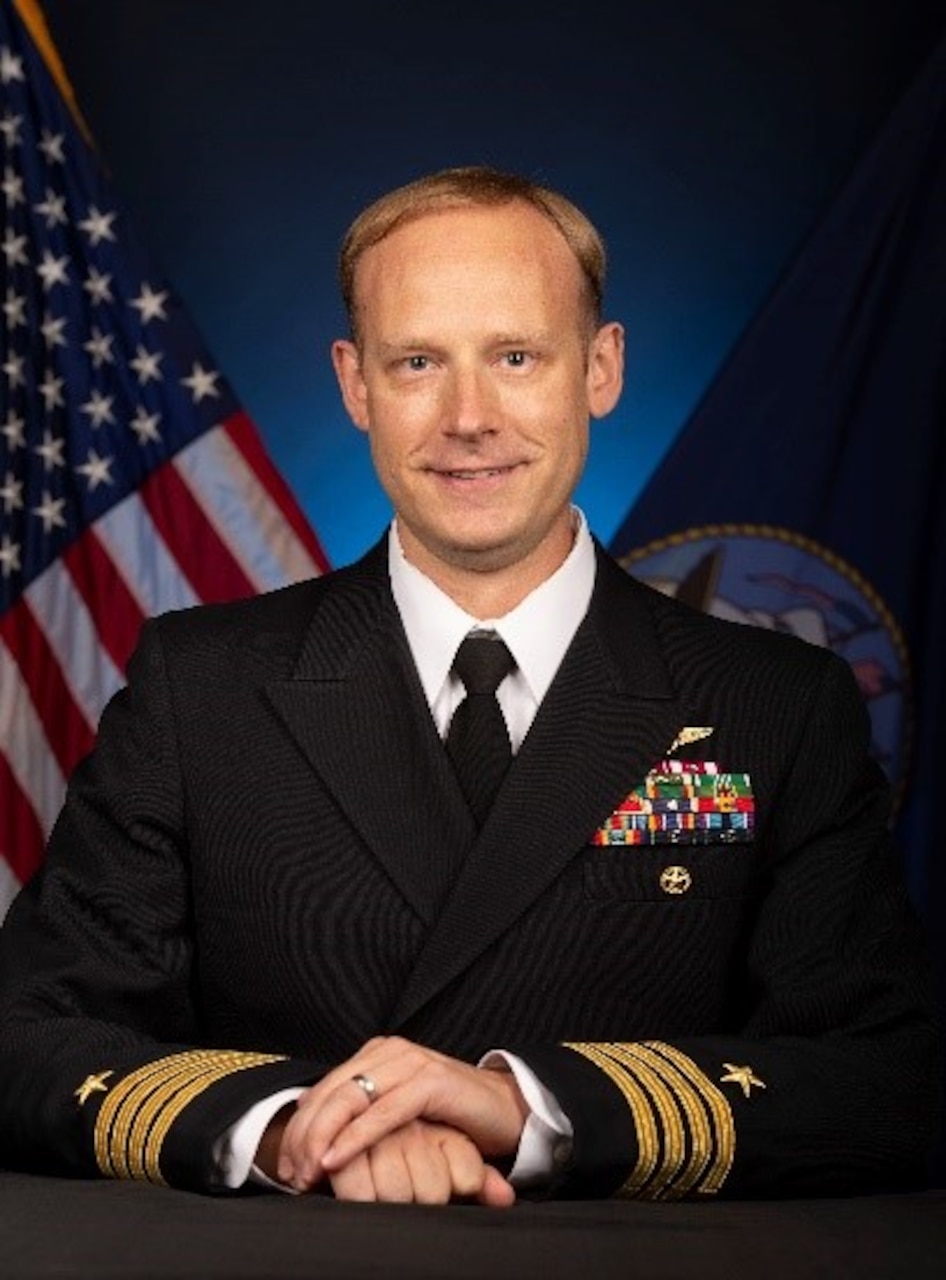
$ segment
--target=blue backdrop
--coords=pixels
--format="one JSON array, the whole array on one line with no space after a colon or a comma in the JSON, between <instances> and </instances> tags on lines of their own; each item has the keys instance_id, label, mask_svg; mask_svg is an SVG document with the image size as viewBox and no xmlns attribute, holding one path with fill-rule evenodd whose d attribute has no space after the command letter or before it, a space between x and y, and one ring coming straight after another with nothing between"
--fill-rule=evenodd
<instances>
[{"instance_id":1,"label":"blue backdrop","mask_svg":"<svg viewBox=\"0 0 946 1280\"><path fill-rule=\"evenodd\" d=\"M287 0L45 0L44 9L82 107L119 189L311 519L333 564L349 561L375 539L388 515L362 436L350 427L338 403L327 348L343 325L333 276L337 244L351 215L382 189L436 165L482 161L523 169L565 189L594 215L609 242L613 264L608 310L629 328L629 384L619 410L595 428L592 459L578 498L607 543L725 357L908 84L945 25L942 0L623 0L525 0L514 6L483 0L464 8L421 0L366 0L348 7Z\"/></svg>"}]
</instances>

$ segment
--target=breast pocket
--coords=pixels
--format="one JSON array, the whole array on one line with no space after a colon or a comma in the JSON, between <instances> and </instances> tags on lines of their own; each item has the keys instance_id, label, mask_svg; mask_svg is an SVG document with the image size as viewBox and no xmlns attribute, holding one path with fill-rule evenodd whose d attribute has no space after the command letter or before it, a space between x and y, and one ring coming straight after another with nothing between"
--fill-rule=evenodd
<instances>
[{"instance_id":1,"label":"breast pocket","mask_svg":"<svg viewBox=\"0 0 946 1280\"><path fill-rule=\"evenodd\" d=\"M712 842L704 844L663 844L644 847L588 847L583 856L582 878L585 897L599 902L660 902L683 905L700 900L736 899L746 896L752 863L753 844Z\"/></svg>"}]
</instances>

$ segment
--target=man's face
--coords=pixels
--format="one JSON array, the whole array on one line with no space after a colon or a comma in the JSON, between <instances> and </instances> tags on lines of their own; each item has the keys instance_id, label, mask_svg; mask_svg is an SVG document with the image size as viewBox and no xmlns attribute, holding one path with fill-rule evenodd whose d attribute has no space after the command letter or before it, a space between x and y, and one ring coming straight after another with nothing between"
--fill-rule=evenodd
<instances>
[{"instance_id":1,"label":"man's face","mask_svg":"<svg viewBox=\"0 0 946 1280\"><path fill-rule=\"evenodd\" d=\"M610 411L621 390L622 335L619 325L608 325L590 336L584 315L581 270L566 242L549 221L525 204L440 211L405 225L366 252L357 269L356 288L360 344L336 343L333 354L346 406L356 425L369 433L373 459L380 479L396 511L401 542L408 559L437 581L442 569L490 572L516 566L537 583L560 564L572 544L570 500L586 459L590 418Z\"/></svg>"}]
</instances>

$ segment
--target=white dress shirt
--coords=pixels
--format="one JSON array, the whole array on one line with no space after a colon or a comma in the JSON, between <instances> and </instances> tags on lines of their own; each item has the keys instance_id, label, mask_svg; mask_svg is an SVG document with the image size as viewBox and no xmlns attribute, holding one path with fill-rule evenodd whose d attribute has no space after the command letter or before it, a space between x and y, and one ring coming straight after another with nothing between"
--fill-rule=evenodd
<instances>
[{"instance_id":1,"label":"white dress shirt","mask_svg":"<svg viewBox=\"0 0 946 1280\"><path fill-rule=\"evenodd\" d=\"M561 566L509 613L494 619L473 618L404 557L394 520L389 533L388 556L391 587L428 704L441 737L445 738L453 712L465 696L462 683L451 669L460 641L473 629L492 629L504 640L517 665L496 690L514 755L518 750L587 610L594 584L596 562L593 544L583 512L573 507L575 533L573 547ZM530 1109L509 1180L520 1188L549 1177L571 1140L572 1126L554 1098L521 1060L500 1048L483 1055L480 1066L505 1064L512 1071ZM217 1164L222 1184L234 1188L250 1179L276 1187L251 1163L265 1127L278 1110L304 1091L294 1087L260 1101L223 1136L216 1146Z\"/></svg>"},{"instance_id":2,"label":"white dress shirt","mask_svg":"<svg viewBox=\"0 0 946 1280\"><path fill-rule=\"evenodd\" d=\"M441 737L445 737L453 713L464 695L463 683L450 670L461 640L473 629L493 629L506 644L516 662L516 668L500 685L496 695L505 716L513 753L517 752L588 607L595 579L595 551L583 514L575 509L576 533L572 550L561 566L513 610L499 619L477 619L468 614L403 556L394 523L389 540L389 567L392 590L427 700Z\"/></svg>"}]
</instances>

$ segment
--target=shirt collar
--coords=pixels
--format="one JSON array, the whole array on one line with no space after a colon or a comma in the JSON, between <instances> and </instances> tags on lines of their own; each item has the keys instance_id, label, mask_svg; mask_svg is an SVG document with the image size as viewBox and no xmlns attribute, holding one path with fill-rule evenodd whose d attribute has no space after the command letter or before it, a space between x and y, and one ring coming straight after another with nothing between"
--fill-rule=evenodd
<instances>
[{"instance_id":1,"label":"shirt collar","mask_svg":"<svg viewBox=\"0 0 946 1280\"><path fill-rule=\"evenodd\" d=\"M508 646L537 703L542 700L587 609L594 584L596 564L593 542L583 513L575 507L576 534L572 549L560 567L511 611L499 619L476 619L467 613L425 575L404 558L394 519L389 532L388 557L392 590L428 703L432 705L447 679L459 643L471 629L487 627L496 630Z\"/></svg>"}]
</instances>

